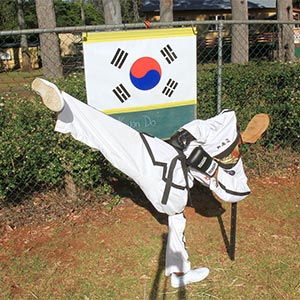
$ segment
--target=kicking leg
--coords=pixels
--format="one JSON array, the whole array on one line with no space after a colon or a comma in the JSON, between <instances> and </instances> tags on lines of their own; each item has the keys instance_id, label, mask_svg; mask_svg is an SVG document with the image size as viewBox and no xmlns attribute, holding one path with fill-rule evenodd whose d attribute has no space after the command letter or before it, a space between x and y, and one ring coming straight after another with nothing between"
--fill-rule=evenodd
<instances>
[{"instance_id":1,"label":"kicking leg","mask_svg":"<svg viewBox=\"0 0 300 300\"><path fill-rule=\"evenodd\" d=\"M147 153L141 150L143 147L140 135L137 131L105 114L65 93L60 91L57 86L50 82L40 78L36 78L32 84L32 89L41 96L44 104L51 110L59 113L55 128L56 131L67 134L68 132L76 139L94 149L101 151L104 156L114 165L130 177L136 178L143 174L143 162L147 157ZM165 148L168 144L164 143ZM158 142L163 144L163 141Z\"/></svg>"},{"instance_id":2,"label":"kicking leg","mask_svg":"<svg viewBox=\"0 0 300 300\"><path fill-rule=\"evenodd\" d=\"M141 188L150 201L158 211L171 215L182 211L186 205L187 195L186 183L181 163L177 158L178 153L172 146L160 139L143 134L112 117L78 100L64 92L60 92L56 86L44 80L34 80L33 87L42 97L44 102L50 109L54 106L56 110L62 106L64 107L59 113L55 128L58 132L72 135L72 137L92 148L99 150L112 165L133 179ZM169 197L170 201L162 202L166 186L166 177L171 171L172 186L169 192ZM176 163L173 170L170 166L173 159ZM64 105L49 105L53 102L56 103L61 103Z\"/></svg>"}]
</instances>

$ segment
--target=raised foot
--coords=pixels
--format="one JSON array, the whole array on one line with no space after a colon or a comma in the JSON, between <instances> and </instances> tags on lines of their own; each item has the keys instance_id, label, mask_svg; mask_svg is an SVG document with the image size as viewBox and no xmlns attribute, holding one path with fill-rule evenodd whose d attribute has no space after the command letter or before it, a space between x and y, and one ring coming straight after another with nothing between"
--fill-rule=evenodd
<instances>
[{"instance_id":1,"label":"raised foot","mask_svg":"<svg viewBox=\"0 0 300 300\"><path fill-rule=\"evenodd\" d=\"M50 82L41 78L36 78L32 83L32 88L36 93L40 95L42 99L44 104L51 110L56 112L60 112L63 109L64 105L64 100L59 89L58 90L57 86Z\"/></svg>"}]
</instances>

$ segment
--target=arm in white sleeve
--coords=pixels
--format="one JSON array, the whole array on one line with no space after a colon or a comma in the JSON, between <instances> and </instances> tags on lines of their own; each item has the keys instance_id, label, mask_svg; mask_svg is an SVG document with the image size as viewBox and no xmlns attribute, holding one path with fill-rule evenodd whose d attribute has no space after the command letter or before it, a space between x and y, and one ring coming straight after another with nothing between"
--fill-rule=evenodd
<instances>
[{"instance_id":1,"label":"arm in white sleeve","mask_svg":"<svg viewBox=\"0 0 300 300\"><path fill-rule=\"evenodd\" d=\"M194 136L198 143L205 143L210 132L210 129L207 122L206 121L197 119L198 120L194 120L181 127L186 130Z\"/></svg>"},{"instance_id":2,"label":"arm in white sleeve","mask_svg":"<svg viewBox=\"0 0 300 300\"><path fill-rule=\"evenodd\" d=\"M220 198L224 201L229 202L237 202L242 200L247 197L250 193L250 189L247 183L247 178L244 171L243 166L241 158L236 165L232 169L228 170L222 169L224 168L219 167L218 172L217 178L212 177L210 181L210 185L209 186L212 191Z\"/></svg>"}]
</instances>

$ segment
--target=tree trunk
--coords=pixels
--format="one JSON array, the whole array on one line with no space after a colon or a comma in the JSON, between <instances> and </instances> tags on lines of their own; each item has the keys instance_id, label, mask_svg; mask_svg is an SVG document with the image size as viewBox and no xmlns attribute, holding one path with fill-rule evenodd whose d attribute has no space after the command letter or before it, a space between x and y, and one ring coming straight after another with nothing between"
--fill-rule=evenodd
<instances>
[{"instance_id":1,"label":"tree trunk","mask_svg":"<svg viewBox=\"0 0 300 300\"><path fill-rule=\"evenodd\" d=\"M41 56L43 69L43 73L46 78L58 78L63 77L63 70L62 66L60 50L59 41L57 34L53 32L47 33L41 33L40 38ZM39 28L47 29L51 29L56 27L56 20L53 0L36 0L36 9L38 21Z\"/></svg>"},{"instance_id":2,"label":"tree trunk","mask_svg":"<svg viewBox=\"0 0 300 300\"><path fill-rule=\"evenodd\" d=\"M137 0L134 0L133 3L133 9L134 21L137 22L140 20L139 9L139 4Z\"/></svg>"},{"instance_id":3,"label":"tree trunk","mask_svg":"<svg viewBox=\"0 0 300 300\"><path fill-rule=\"evenodd\" d=\"M28 50L28 46L27 37L25 34L22 34L21 37L21 44L22 62L21 67L23 71L30 71L32 70L31 63L30 54ZM17 0L17 7L18 21L19 29L21 30L25 29L25 21L23 7L23 0Z\"/></svg>"},{"instance_id":4,"label":"tree trunk","mask_svg":"<svg viewBox=\"0 0 300 300\"><path fill-rule=\"evenodd\" d=\"M84 0L76 0L77 4L78 2L80 6L81 17L82 25L86 25L85 22L86 24L86 20L84 8Z\"/></svg>"},{"instance_id":5,"label":"tree trunk","mask_svg":"<svg viewBox=\"0 0 300 300\"><path fill-rule=\"evenodd\" d=\"M105 24L108 25L117 25L122 24L121 9L120 3L119 0L102 0L103 7L105 20Z\"/></svg>"},{"instance_id":6,"label":"tree trunk","mask_svg":"<svg viewBox=\"0 0 300 300\"><path fill-rule=\"evenodd\" d=\"M249 58L249 43L248 24L232 24L232 37L231 60L232 63L244 64L248 62ZM232 14L232 20L240 21L248 20L248 4L246 0L231 0Z\"/></svg>"},{"instance_id":7,"label":"tree trunk","mask_svg":"<svg viewBox=\"0 0 300 300\"><path fill-rule=\"evenodd\" d=\"M160 0L160 22L173 22L173 0Z\"/></svg>"},{"instance_id":8,"label":"tree trunk","mask_svg":"<svg viewBox=\"0 0 300 300\"><path fill-rule=\"evenodd\" d=\"M280 62L288 62L286 61L295 62L295 57L294 34L294 24L279 24L278 38L279 44L278 48L279 52L278 57ZM280 21L293 21L293 5L292 0L288 0L284 1L280 0L276 0L277 10L277 19Z\"/></svg>"},{"instance_id":9,"label":"tree trunk","mask_svg":"<svg viewBox=\"0 0 300 300\"><path fill-rule=\"evenodd\" d=\"M102 1L104 0L92 0L92 3L95 5L96 9L104 15L103 5Z\"/></svg>"}]
</instances>

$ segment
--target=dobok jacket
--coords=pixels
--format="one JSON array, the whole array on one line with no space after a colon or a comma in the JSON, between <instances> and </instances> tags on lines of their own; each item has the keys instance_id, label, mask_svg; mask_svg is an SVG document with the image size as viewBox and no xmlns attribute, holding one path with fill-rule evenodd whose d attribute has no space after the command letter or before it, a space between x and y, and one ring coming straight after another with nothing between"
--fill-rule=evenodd
<instances>
[{"instance_id":1,"label":"dobok jacket","mask_svg":"<svg viewBox=\"0 0 300 300\"><path fill-rule=\"evenodd\" d=\"M195 179L207 186L219 197L225 201L235 202L243 199L250 193L241 158L234 165L229 168L220 165L217 178L211 178L200 172L186 166L185 159L196 145L200 145L213 157L217 158L228 154L233 146L237 144L238 134L236 123L236 117L234 111L225 111L213 118L206 120L195 120L182 127L187 130L196 138L185 150L183 154L178 152L175 148L165 141L147 134L139 132L123 123L103 113L63 92L62 94L65 101L64 109L60 112L56 123L55 130L62 133L69 133L77 140L101 152L111 164L133 179L140 187L146 196L158 211L169 215L173 215L183 212L188 200L189 190L192 186Z\"/></svg>"}]
</instances>

